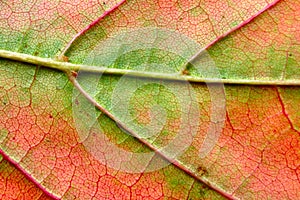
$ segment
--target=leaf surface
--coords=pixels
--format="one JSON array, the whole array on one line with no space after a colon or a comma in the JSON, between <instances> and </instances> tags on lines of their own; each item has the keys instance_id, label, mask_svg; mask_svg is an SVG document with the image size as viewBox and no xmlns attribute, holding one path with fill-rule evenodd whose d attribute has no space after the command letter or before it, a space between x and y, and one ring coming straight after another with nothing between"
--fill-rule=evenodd
<instances>
[{"instance_id":1,"label":"leaf surface","mask_svg":"<svg viewBox=\"0 0 300 200\"><path fill-rule=\"evenodd\" d=\"M3 199L53 199L48 196L41 190L29 180L17 169L10 163L1 156L0 168L1 190L0 195L2 200Z\"/></svg>"},{"instance_id":2,"label":"leaf surface","mask_svg":"<svg viewBox=\"0 0 300 200\"><path fill-rule=\"evenodd\" d=\"M234 78L238 79L243 78L249 79L274 80L290 80L299 79L299 45L300 41L299 28L299 2L280 1L277 5L259 16L251 23L232 34L209 49L209 52L224 78Z\"/></svg>"},{"instance_id":3,"label":"leaf surface","mask_svg":"<svg viewBox=\"0 0 300 200\"><path fill-rule=\"evenodd\" d=\"M1 9L0 14L0 28L1 32L0 39L0 43L1 49L16 51L34 55L38 55L42 57L53 57L58 54L67 44L72 38L75 35L99 17L105 14L122 2L117 0L103 1L90 0L88 1L49 1L45 0L31 1L1 1L0 4Z\"/></svg>"},{"instance_id":4,"label":"leaf surface","mask_svg":"<svg viewBox=\"0 0 300 200\"><path fill-rule=\"evenodd\" d=\"M297 106L299 102L297 87L226 85L224 92L226 96L226 107L221 135L211 152L204 159L198 156L212 120L212 92L205 84L193 83L188 87L195 91L195 97L201 117L197 121L199 125L190 146L183 154L175 159L174 163L156 171L146 172L153 165L168 163L155 153L146 167L145 172L137 173L125 172L117 168L112 168L110 164L118 160L124 163L131 162L138 167L139 161L114 154L111 158L105 157L106 164L94 153L103 151L102 146L112 143L121 149L138 154L151 152L151 146L159 149L174 139L175 133L179 130L181 110L177 108L180 104L165 87L169 82L152 83L138 90L131 96L129 110L139 125L149 124L153 105L159 105L167 110L165 125L159 135L142 141L132 136L122 127L97 110L93 111L97 121L83 121L91 124L86 131L87 138L83 141L80 134L84 127L78 127L78 122L74 116L74 104L81 103L85 106L91 103L80 93L74 97L74 86L64 73L38 66L2 59L0 65L2 75L0 79L1 153L17 163L16 166L24 169L33 181L28 187L39 186L58 198L101 199L156 199L163 198L186 199L220 199L224 197L250 199L299 199L299 139ZM196 2L176 1L142 2L130 1L123 4L98 23L90 27L85 34L79 36L69 48L68 41L89 23L95 20L95 13L102 13L97 4L89 6L97 10L93 12L88 11L87 21L73 20L69 11L63 10L64 18L60 23L57 17L53 18L47 30L25 20L17 26L8 26L9 21L20 15L16 10L11 18L3 14L2 27L11 27L1 34L0 48L45 57L53 57L66 48L70 61L76 63L85 63L87 58L100 42L128 28L154 26L162 28L176 29L197 41L202 47L207 47L220 72L221 78L275 80L299 79L297 74L299 67L297 45L299 45L297 26L299 22L298 15L297 2L282 1L249 23L218 42L223 36L242 25L266 7L275 2L244 1L240 4L228 1L220 2L206 1L200 4ZM78 81L94 100L117 117L122 117L112 110L114 92L124 77L103 75L100 80L92 81L94 75L83 76L79 74ZM184 62L177 57L165 52L144 51L143 57L137 57L136 53L128 54L109 68L136 69L141 62L148 64L160 61L171 66L166 72L176 72ZM99 140L96 124L109 140ZM69 10L77 17L81 16L80 6L73 4L77 9ZM1 12L7 14L13 8L2 2L5 8ZM176 87L185 94L181 83L171 83ZM138 84L141 79L128 78L133 84ZM269 32L270 38L259 39L265 32ZM53 10L58 11L64 2L60 2ZM138 136L143 136L143 131L136 131ZM193 126L192 121L188 121L188 128ZM157 122L161 122L160 114L156 113L158 117ZM158 67L149 71L161 71ZM192 76L200 76L192 71ZM191 104L187 104L187 108L193 108ZM77 23L75 29L71 22ZM111 2L111 8L117 2ZM86 115L92 114L83 110ZM284 24L290 26L281 28ZM55 32L48 31L54 28ZM22 4L15 6L20 8Z\"/></svg>"},{"instance_id":5,"label":"leaf surface","mask_svg":"<svg viewBox=\"0 0 300 200\"><path fill-rule=\"evenodd\" d=\"M240 4L235 1L204 1L200 3L197 1L158 1L137 1L133 0L125 3L94 27L85 35L79 38L67 54L72 62L82 62L99 41L111 36L125 29L143 27L157 27L175 30L190 37L199 43L203 48L216 39L222 37L227 33L251 19L261 12L269 6L278 1L244 1Z\"/></svg>"}]
</instances>

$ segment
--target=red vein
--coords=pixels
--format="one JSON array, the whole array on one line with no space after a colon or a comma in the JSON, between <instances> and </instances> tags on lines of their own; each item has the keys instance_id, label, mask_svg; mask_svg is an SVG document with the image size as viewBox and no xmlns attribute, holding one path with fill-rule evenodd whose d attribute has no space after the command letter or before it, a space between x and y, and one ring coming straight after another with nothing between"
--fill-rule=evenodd
<instances>
[{"instance_id":1,"label":"red vein","mask_svg":"<svg viewBox=\"0 0 300 200\"><path fill-rule=\"evenodd\" d=\"M286 110L281 94L280 96L280 92L278 88L278 87L275 88L279 102L282 108L282 112L284 116L285 116L288 121L289 124L292 129L299 133L295 128L290 118L288 112L287 114Z\"/></svg>"},{"instance_id":2,"label":"red vein","mask_svg":"<svg viewBox=\"0 0 300 200\"><path fill-rule=\"evenodd\" d=\"M104 12L101 16L87 26L82 30L75 35L69 42L62 51L58 57L61 58L62 58L69 49L76 39L82 35L94 26L100 21L115 10L127 0L121 0L120 2L108 10Z\"/></svg>"},{"instance_id":3,"label":"red vein","mask_svg":"<svg viewBox=\"0 0 300 200\"><path fill-rule=\"evenodd\" d=\"M38 182L24 169L23 168L20 164L12 159L1 149L0 148L0 153L3 157L6 160L11 164L19 171L29 180L45 194L49 197L56 200L60 199L60 198L52 194Z\"/></svg>"}]
</instances>

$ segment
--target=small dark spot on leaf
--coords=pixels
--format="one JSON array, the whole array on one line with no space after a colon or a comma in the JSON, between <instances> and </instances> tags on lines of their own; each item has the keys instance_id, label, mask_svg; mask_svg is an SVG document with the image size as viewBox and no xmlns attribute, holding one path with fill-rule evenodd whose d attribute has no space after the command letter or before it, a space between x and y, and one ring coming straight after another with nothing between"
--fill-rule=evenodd
<instances>
[{"instance_id":1,"label":"small dark spot on leaf","mask_svg":"<svg viewBox=\"0 0 300 200\"><path fill-rule=\"evenodd\" d=\"M62 61L67 62L69 61L69 58L66 56L62 56L61 59Z\"/></svg>"},{"instance_id":2,"label":"small dark spot on leaf","mask_svg":"<svg viewBox=\"0 0 300 200\"><path fill-rule=\"evenodd\" d=\"M48 143L51 141L49 140L51 139L47 138L46 137L45 142L49 142Z\"/></svg>"},{"instance_id":3,"label":"small dark spot on leaf","mask_svg":"<svg viewBox=\"0 0 300 200\"><path fill-rule=\"evenodd\" d=\"M49 117L51 119L54 117L50 114Z\"/></svg>"},{"instance_id":4,"label":"small dark spot on leaf","mask_svg":"<svg viewBox=\"0 0 300 200\"><path fill-rule=\"evenodd\" d=\"M292 53L289 53L290 58L292 55Z\"/></svg>"},{"instance_id":5,"label":"small dark spot on leaf","mask_svg":"<svg viewBox=\"0 0 300 200\"><path fill-rule=\"evenodd\" d=\"M188 70L186 69L184 70L183 70L182 74L185 75L189 75L190 74Z\"/></svg>"},{"instance_id":6,"label":"small dark spot on leaf","mask_svg":"<svg viewBox=\"0 0 300 200\"><path fill-rule=\"evenodd\" d=\"M202 189L207 189L207 186L206 185L202 185L201 188Z\"/></svg>"},{"instance_id":7,"label":"small dark spot on leaf","mask_svg":"<svg viewBox=\"0 0 300 200\"><path fill-rule=\"evenodd\" d=\"M106 2L103 2L103 5L106 5Z\"/></svg>"},{"instance_id":8,"label":"small dark spot on leaf","mask_svg":"<svg viewBox=\"0 0 300 200\"><path fill-rule=\"evenodd\" d=\"M206 173L207 175L207 170L203 167L201 166L200 165L197 169L198 174L201 176L205 175Z\"/></svg>"},{"instance_id":9,"label":"small dark spot on leaf","mask_svg":"<svg viewBox=\"0 0 300 200\"><path fill-rule=\"evenodd\" d=\"M72 72L72 76L76 78L77 78L78 74L77 72L73 71Z\"/></svg>"},{"instance_id":10,"label":"small dark spot on leaf","mask_svg":"<svg viewBox=\"0 0 300 200\"><path fill-rule=\"evenodd\" d=\"M205 194L208 188L206 185L201 185L200 187L200 191L199 192L201 196L205 196Z\"/></svg>"},{"instance_id":11,"label":"small dark spot on leaf","mask_svg":"<svg viewBox=\"0 0 300 200\"><path fill-rule=\"evenodd\" d=\"M92 137L96 137L97 135L97 133L96 132L92 132L91 136L92 134Z\"/></svg>"}]
</instances>

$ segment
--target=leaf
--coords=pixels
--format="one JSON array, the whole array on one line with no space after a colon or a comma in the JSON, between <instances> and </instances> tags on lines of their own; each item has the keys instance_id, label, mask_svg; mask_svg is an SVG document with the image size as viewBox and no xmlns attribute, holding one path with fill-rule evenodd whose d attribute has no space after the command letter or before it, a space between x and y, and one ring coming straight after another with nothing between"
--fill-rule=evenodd
<instances>
[{"instance_id":1,"label":"leaf","mask_svg":"<svg viewBox=\"0 0 300 200\"><path fill-rule=\"evenodd\" d=\"M94 0L86 2L51 1L42 0L34 2L26 1L22 2L16 1L12 1L8 2L4 1L0 1L1 11L1 32L0 41L1 49L16 51L34 55L38 55L42 57L53 57L63 49L76 33L80 32L87 26L95 20L95 16L105 15L121 3L123 1L96 1Z\"/></svg>"},{"instance_id":2,"label":"leaf","mask_svg":"<svg viewBox=\"0 0 300 200\"><path fill-rule=\"evenodd\" d=\"M10 163L1 156L0 169L1 169L0 173L1 185L1 194L0 192L1 199L52 199L48 197L46 193L45 193L35 185L22 174L22 172L17 169Z\"/></svg>"},{"instance_id":3,"label":"leaf","mask_svg":"<svg viewBox=\"0 0 300 200\"><path fill-rule=\"evenodd\" d=\"M299 184L299 142L297 105L298 101L298 87L225 85L225 90L217 90L214 85L195 83L188 84L166 81L151 81L144 85L145 79L122 76L108 75L109 69L100 77L96 74L78 72L77 81L69 71L77 66L66 63L34 57L30 60L20 60L27 55L15 53L11 60L1 59L0 64L2 75L0 79L1 153L11 159L17 168L25 170L35 184L58 198L100 199L105 198L126 199L155 198L194 199L220 199L224 197L250 199L295 199L299 198L298 188ZM77 9L70 9L77 18L73 21L63 2L53 7L53 11L65 14L66 19L54 17L50 27L46 29L26 20L21 21L17 26L9 26L11 21L17 21L17 17L29 14L38 17L43 16L21 4L16 4L26 12L13 11L12 17L7 16L12 8L3 2L1 29L1 49L57 59L62 59L66 51L70 62L91 65L99 65L99 60L91 61L99 50L99 43L126 31L124 27L133 28L153 26L161 28L176 29L197 41L202 47L206 47L216 64L219 74L199 73L194 69L186 68L193 78L221 78L241 83L245 80L256 84L269 83L273 84L297 83L299 62L297 54L298 36L298 2L282 1L278 2L250 2L237 3L226 1L213 2L181 1L138 2L129 0L117 8L106 17L95 19L95 12L87 11L89 22L81 23L78 16L82 16L80 4L72 5ZM158 51L154 49L145 49L141 52L128 52L114 64L109 66L113 75L115 66L121 71L125 69L134 69L147 76L162 72L173 73L179 71L186 61L172 52ZM172 165L166 162L170 156L166 151L156 151L173 140L181 125L180 116L184 113L194 114L178 107L190 96L192 100L183 107L195 112L194 101L201 115L200 120L183 120L185 131L199 123L192 142L182 155L171 157ZM224 126L211 126L216 129L221 127L222 132L213 149L203 158L199 157L199 152L205 141L206 133L215 117L223 114L212 112L214 98L212 94L216 96L226 95L226 108ZM116 162L134 164L138 169L141 160L130 159L114 154L99 160L99 151L106 143L115 145L120 149L140 155L144 153L155 151L145 170L139 173L128 172L111 165ZM114 112L115 91L134 88L136 84L141 86L130 96L129 107L130 114L136 117L137 127L132 126L129 121L122 119L123 112ZM138 129L149 123L149 117L158 116L156 123L165 122L162 131L154 137L143 137L144 132ZM157 67L139 68L140 63L150 64L160 62L172 68L164 69ZM200 54L200 64L211 66L209 62L205 62L207 57ZM273 33L265 40L256 40L265 32ZM159 105L166 110L166 115L161 114L154 105ZM180 98L169 91L170 87L176 87ZM82 105L81 115L76 114L76 104ZM158 170L148 171L152 166L167 166ZM104 133L108 140L99 139L99 133ZM66 74L44 67L51 67L67 72ZM194 96L185 94L187 88L194 92ZM252 33L255 27L261 27L263 31ZM91 3L91 10L98 9L99 5ZM27 6L44 10L37 4ZM289 23L289 28L277 28ZM97 110L90 106L91 102L96 104ZM73 22L78 26L73 33ZM69 34L73 34L80 33L72 39ZM268 22L273 22L275 26L268 26ZM296 10L286 9L288 5ZM38 22L44 24L44 17ZM47 12L45 16L51 16L51 12ZM185 45L180 45L175 46L180 49ZM114 51L111 44L109 51ZM165 121L159 116L166 116ZM57 30L54 34L51 29ZM262 82L271 80L275 82ZM86 65L79 69L85 69ZM82 132L86 138L82 138Z\"/></svg>"},{"instance_id":4,"label":"leaf","mask_svg":"<svg viewBox=\"0 0 300 200\"><path fill-rule=\"evenodd\" d=\"M241 78L267 80L292 80L299 79L299 40L299 4L288 1L280 1L276 6L256 18L253 22L233 33L228 37L210 48L209 52L224 78L234 78L239 79Z\"/></svg>"}]
</instances>

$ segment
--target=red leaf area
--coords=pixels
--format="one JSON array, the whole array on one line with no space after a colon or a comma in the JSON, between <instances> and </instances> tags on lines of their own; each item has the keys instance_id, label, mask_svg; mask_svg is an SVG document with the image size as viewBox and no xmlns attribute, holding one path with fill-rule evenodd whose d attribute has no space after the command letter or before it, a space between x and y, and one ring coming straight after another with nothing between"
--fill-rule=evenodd
<instances>
[{"instance_id":1,"label":"red leaf area","mask_svg":"<svg viewBox=\"0 0 300 200\"><path fill-rule=\"evenodd\" d=\"M194 180L186 178L180 170L171 165L161 170L149 173L131 174L111 169L102 164L86 151L83 145L78 142L78 137L72 119L72 112L69 108L71 100L70 94L64 91L53 93L54 89L60 83L54 81L51 77L41 73L35 75L35 79L43 82L43 89L50 92L42 96L39 95L40 86L35 83L30 87L32 94L32 102L39 102L39 104L22 105L23 101L13 101L0 107L0 128L7 131L5 138L1 140L2 148L2 154L8 157L12 162L2 159L0 163L0 199L45 199L50 198L39 187L58 198L71 199L106 199L158 199L163 198L186 199L194 192L199 192L201 186ZM207 179L224 190L235 198L252 199L299 199L300 159L300 140L297 118L297 106L300 102L294 95L297 89L292 88L229 86L226 88L227 102L227 112L226 125L217 146L210 155L201 161L208 171ZM156 16L154 21L159 25L163 24L171 28L181 27L180 31L207 45L213 40L232 28L232 25L225 26L232 16L234 6L223 3L206 1L214 6L207 8L207 12L212 13L213 19L205 14L195 19L187 12L182 15L182 22L172 23L172 20L178 16L173 8L176 1L160 1L156 4L165 9L158 9L148 17ZM136 12L128 11L120 18L115 19L114 25L119 27L126 26L136 27L138 23L144 24L136 20L154 5L147 7L147 2L143 2ZM28 21L30 17L28 10L24 13L12 12L7 4L1 13L7 13L7 25L13 30L20 30L20 27L29 27ZM282 19L288 16L299 17L299 10L289 11L282 9ZM21 90L11 89L7 98L18 99L21 95ZM170 180L174 175L178 184L181 177L187 181L179 187L173 187ZM78 15L74 14L75 20L70 22L76 31L82 30L84 26L77 23ZM11 77L9 83L22 86L18 77ZM66 6L58 6L62 11L62 15L72 19L72 15L67 15ZM205 199L221 198L214 193L206 195ZM201 30L192 23L201 20ZM181 9L184 10L186 1L180 1ZM278 9L287 4L281 3L275 6ZM197 9L198 2L189 1ZM198 149L199 145L196 140L193 144ZM48 9L46 15L52 16ZM252 5L257 5L257 1L253 1ZM58 112L53 116L53 109ZM224 13L216 12L221 9ZM42 12L42 8L36 12ZM61 96L66 98L62 101Z\"/></svg>"},{"instance_id":2,"label":"red leaf area","mask_svg":"<svg viewBox=\"0 0 300 200\"><path fill-rule=\"evenodd\" d=\"M10 163L6 160L2 158L0 162L0 198L4 200L5 199L38 199L40 200L53 199L50 197L40 189L32 182L26 178L22 172L17 169Z\"/></svg>"}]
</instances>

